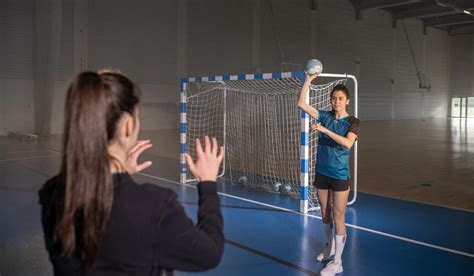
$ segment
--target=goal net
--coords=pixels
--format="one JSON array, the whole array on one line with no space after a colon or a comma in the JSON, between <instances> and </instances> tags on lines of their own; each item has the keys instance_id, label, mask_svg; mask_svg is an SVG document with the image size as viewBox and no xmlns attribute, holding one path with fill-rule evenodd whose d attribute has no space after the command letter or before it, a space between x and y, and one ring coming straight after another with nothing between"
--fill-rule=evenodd
<instances>
[{"instance_id":1,"label":"goal net","mask_svg":"<svg viewBox=\"0 0 474 276\"><path fill-rule=\"evenodd\" d=\"M318 132L309 132L309 125L316 122L296 107L302 84L303 74L291 74L286 77L280 75L269 77L251 75L229 77L198 78L193 81L183 83L182 108L182 149L195 157L195 139L206 136L216 137L220 145L224 145L226 152L225 160L220 169L219 176L236 185L242 185L251 190L273 193L278 193L300 199L307 207L301 206L302 211L312 210L318 207L316 192L313 186L318 138ZM309 104L319 110L331 110L330 93L335 85L346 82L346 77L320 85L310 85ZM182 182L195 181L191 175L182 164Z\"/></svg>"}]
</instances>

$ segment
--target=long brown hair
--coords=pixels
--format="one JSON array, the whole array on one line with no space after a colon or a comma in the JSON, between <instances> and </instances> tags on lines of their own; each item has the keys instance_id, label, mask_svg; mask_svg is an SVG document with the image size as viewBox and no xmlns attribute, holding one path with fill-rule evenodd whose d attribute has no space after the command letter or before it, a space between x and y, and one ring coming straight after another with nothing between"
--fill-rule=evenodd
<instances>
[{"instance_id":1,"label":"long brown hair","mask_svg":"<svg viewBox=\"0 0 474 276\"><path fill-rule=\"evenodd\" d=\"M98 250L102 234L105 229L112 208L113 196L113 184L109 165L108 144L115 136L117 123L124 113L135 114L141 94L136 85L127 78L119 73L111 71L97 72L84 72L79 74L69 86L65 107L65 117L61 174L65 180L60 215L55 231L55 238L61 245L63 257L68 258L74 253L78 254L87 267L92 266Z\"/></svg>"}]
</instances>

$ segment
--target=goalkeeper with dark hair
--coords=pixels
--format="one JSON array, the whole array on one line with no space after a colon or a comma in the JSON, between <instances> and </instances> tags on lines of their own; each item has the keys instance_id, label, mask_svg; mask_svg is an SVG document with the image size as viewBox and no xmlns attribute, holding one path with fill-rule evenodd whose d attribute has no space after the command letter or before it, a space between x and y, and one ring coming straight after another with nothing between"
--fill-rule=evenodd
<instances>
[{"instance_id":1,"label":"goalkeeper with dark hair","mask_svg":"<svg viewBox=\"0 0 474 276\"><path fill-rule=\"evenodd\" d=\"M348 88L341 84L335 86L331 93L331 111L317 110L306 103L311 83L320 73L312 75L307 75L299 97L298 107L317 120L317 123L311 126L311 130L319 132L316 165L315 170L316 174L314 184L317 189L317 194L320 204L326 240L326 246L320 254L316 257L318 261L324 261L331 260L321 272L321 275L334 275L343 271L341 258L346 239L345 214L350 188L350 179L349 162L350 150L357 138L359 125L359 119L349 115L347 109L350 101ZM335 239L333 232L333 215L335 224Z\"/></svg>"}]
</instances>

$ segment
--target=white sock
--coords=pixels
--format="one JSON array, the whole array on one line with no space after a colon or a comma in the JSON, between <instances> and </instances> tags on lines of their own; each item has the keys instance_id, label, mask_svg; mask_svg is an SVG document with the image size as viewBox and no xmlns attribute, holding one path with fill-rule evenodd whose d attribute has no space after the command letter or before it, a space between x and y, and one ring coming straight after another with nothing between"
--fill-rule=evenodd
<instances>
[{"instance_id":1,"label":"white sock","mask_svg":"<svg viewBox=\"0 0 474 276\"><path fill-rule=\"evenodd\" d=\"M331 253L333 253L335 249L334 250L335 244L333 230L333 222L327 224L323 224L325 234L326 242L331 248Z\"/></svg>"},{"instance_id":2,"label":"white sock","mask_svg":"<svg viewBox=\"0 0 474 276\"><path fill-rule=\"evenodd\" d=\"M346 239L347 236L343 236L335 235L335 255L334 259L336 263L342 264L342 262L341 257L343 252Z\"/></svg>"}]
</instances>

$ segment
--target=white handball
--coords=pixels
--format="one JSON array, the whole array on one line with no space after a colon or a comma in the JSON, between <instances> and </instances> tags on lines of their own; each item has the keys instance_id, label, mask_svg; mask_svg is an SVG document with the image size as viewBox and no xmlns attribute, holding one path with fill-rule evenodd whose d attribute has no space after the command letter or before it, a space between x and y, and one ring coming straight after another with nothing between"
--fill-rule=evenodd
<instances>
[{"instance_id":1,"label":"white handball","mask_svg":"<svg viewBox=\"0 0 474 276\"><path fill-rule=\"evenodd\" d=\"M276 192L280 192L282 185L280 182L274 182L272 185L274 191Z\"/></svg>"},{"instance_id":2,"label":"white handball","mask_svg":"<svg viewBox=\"0 0 474 276\"><path fill-rule=\"evenodd\" d=\"M281 188L281 192L287 193L291 192L291 186L288 184L284 184Z\"/></svg>"},{"instance_id":3,"label":"white handball","mask_svg":"<svg viewBox=\"0 0 474 276\"><path fill-rule=\"evenodd\" d=\"M317 73L321 73L323 69L323 65L322 64L319 60L315 59L311 59L307 62L306 71L309 75L313 75Z\"/></svg>"}]
</instances>

